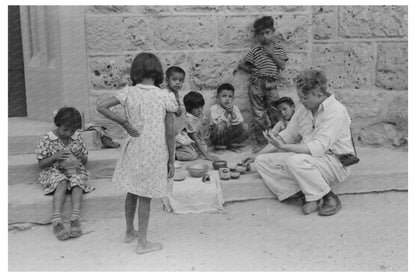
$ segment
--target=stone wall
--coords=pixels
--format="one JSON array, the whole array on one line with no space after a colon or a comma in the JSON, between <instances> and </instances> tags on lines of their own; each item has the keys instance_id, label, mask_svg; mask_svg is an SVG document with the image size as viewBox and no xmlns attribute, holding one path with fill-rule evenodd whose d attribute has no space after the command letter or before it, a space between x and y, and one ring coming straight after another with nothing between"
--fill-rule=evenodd
<instances>
[{"instance_id":1,"label":"stone wall","mask_svg":"<svg viewBox=\"0 0 416 277\"><path fill-rule=\"evenodd\" d=\"M143 51L154 52L161 60L164 68L173 65L180 65L187 73L181 96L192 90L201 91L206 101L205 112L214 101L216 87L222 82L230 82L236 87L235 102L239 106L246 121L253 127L251 111L247 94L247 74L231 75L239 61L253 44L252 24L256 18L266 15L274 16L276 28L276 37L288 51L289 60L283 73L284 81L281 86L282 95L288 95L297 100L292 80L300 70L310 67L321 69L327 74L330 89L347 107L353 120L353 133L360 145L402 146L407 144L408 117L407 113L408 31L407 6L90 6L85 8L85 19L90 89L90 115L93 121L108 123L94 110L97 101L129 83L129 67L135 55Z\"/></svg>"}]
</instances>

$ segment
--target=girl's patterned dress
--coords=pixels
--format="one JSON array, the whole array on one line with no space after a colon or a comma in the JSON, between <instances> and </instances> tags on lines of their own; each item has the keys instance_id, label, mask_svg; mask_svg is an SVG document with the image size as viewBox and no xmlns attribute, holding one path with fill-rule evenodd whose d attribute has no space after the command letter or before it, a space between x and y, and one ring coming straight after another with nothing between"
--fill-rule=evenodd
<instances>
[{"instance_id":1,"label":"girl's patterned dress","mask_svg":"<svg viewBox=\"0 0 416 277\"><path fill-rule=\"evenodd\" d=\"M128 137L116 166L113 178L113 183L119 188L127 192L137 195L150 198L160 198L167 195L167 172L168 152L165 134L165 122L166 112L174 112L178 109L175 99L169 94L157 87L150 85L139 84L132 87L126 87L120 91L115 95L125 110L127 119L131 125L139 131L140 135L137 137Z\"/></svg>"},{"instance_id":2,"label":"girl's patterned dress","mask_svg":"<svg viewBox=\"0 0 416 277\"><path fill-rule=\"evenodd\" d=\"M59 161L52 164L52 165L41 170L39 178L39 181L44 190L44 194L46 195L54 192L59 183L64 180L68 180L68 187L69 191L73 186L78 186L83 189L84 192L89 192L95 189L87 184L88 172L83 164L81 162L80 172L69 177L64 174L64 169ZM73 153L81 153L86 156L89 154L81 135L79 132L75 132L73 136L70 139L68 145L64 145L62 141L55 135L53 131L50 131L42 136L36 150L36 156L39 161L53 155L60 150L67 149Z\"/></svg>"}]
</instances>

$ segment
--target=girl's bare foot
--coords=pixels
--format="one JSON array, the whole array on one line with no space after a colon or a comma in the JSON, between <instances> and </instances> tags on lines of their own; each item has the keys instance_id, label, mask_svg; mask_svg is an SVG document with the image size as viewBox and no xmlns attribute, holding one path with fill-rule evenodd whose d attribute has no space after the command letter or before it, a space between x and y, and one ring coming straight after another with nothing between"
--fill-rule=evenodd
<instances>
[{"instance_id":1,"label":"girl's bare foot","mask_svg":"<svg viewBox=\"0 0 416 277\"><path fill-rule=\"evenodd\" d=\"M135 240L138 236L138 231L134 230L132 231L134 232L127 232L127 230L125 236L124 241L125 243L129 243Z\"/></svg>"},{"instance_id":2,"label":"girl's bare foot","mask_svg":"<svg viewBox=\"0 0 416 277\"><path fill-rule=\"evenodd\" d=\"M149 252L161 250L163 247L161 243L157 243L147 242L145 244L141 243L138 242L137 246L136 247L136 253L139 254L144 254Z\"/></svg>"}]
</instances>

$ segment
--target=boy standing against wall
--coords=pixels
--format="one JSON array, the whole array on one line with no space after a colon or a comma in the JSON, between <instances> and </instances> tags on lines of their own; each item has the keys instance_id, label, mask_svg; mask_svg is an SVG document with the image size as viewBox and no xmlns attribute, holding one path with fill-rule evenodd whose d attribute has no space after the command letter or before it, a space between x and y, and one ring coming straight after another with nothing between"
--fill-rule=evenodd
<instances>
[{"instance_id":1,"label":"boy standing against wall","mask_svg":"<svg viewBox=\"0 0 416 277\"><path fill-rule=\"evenodd\" d=\"M249 86L249 97L255 123L255 134L257 145L253 149L254 154L268 144L261 132L269 129L277 123L271 121L273 110L271 103L280 97L277 88L278 82L280 78L280 71L284 69L288 58L285 49L277 42L272 39L275 31L273 18L270 16L265 16L254 21L255 38L258 44L251 49L240 63L238 68L246 72L250 73Z\"/></svg>"}]
</instances>

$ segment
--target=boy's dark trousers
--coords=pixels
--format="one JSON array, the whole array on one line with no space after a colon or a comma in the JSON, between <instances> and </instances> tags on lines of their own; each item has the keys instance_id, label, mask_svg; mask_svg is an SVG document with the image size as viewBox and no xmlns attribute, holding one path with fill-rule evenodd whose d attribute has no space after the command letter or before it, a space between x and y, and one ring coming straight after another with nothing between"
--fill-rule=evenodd
<instances>
[{"instance_id":1,"label":"boy's dark trousers","mask_svg":"<svg viewBox=\"0 0 416 277\"><path fill-rule=\"evenodd\" d=\"M213 144L217 146L225 146L228 148L230 148L232 144L239 144L244 142L248 138L249 134L248 129L248 125L244 122L237 125L232 125L228 126L223 122L217 125L212 128L210 138Z\"/></svg>"},{"instance_id":2,"label":"boy's dark trousers","mask_svg":"<svg viewBox=\"0 0 416 277\"><path fill-rule=\"evenodd\" d=\"M252 109L253 113L253 117L255 124L255 128L254 128L256 140L258 145L267 144L267 140L263 137L262 131L267 130L273 127L279 120L279 116L277 110L271 106L271 102L275 101L279 99L279 93L277 89L277 80L272 79L265 77L261 78L257 78L250 82L248 91L250 102Z\"/></svg>"}]
</instances>

